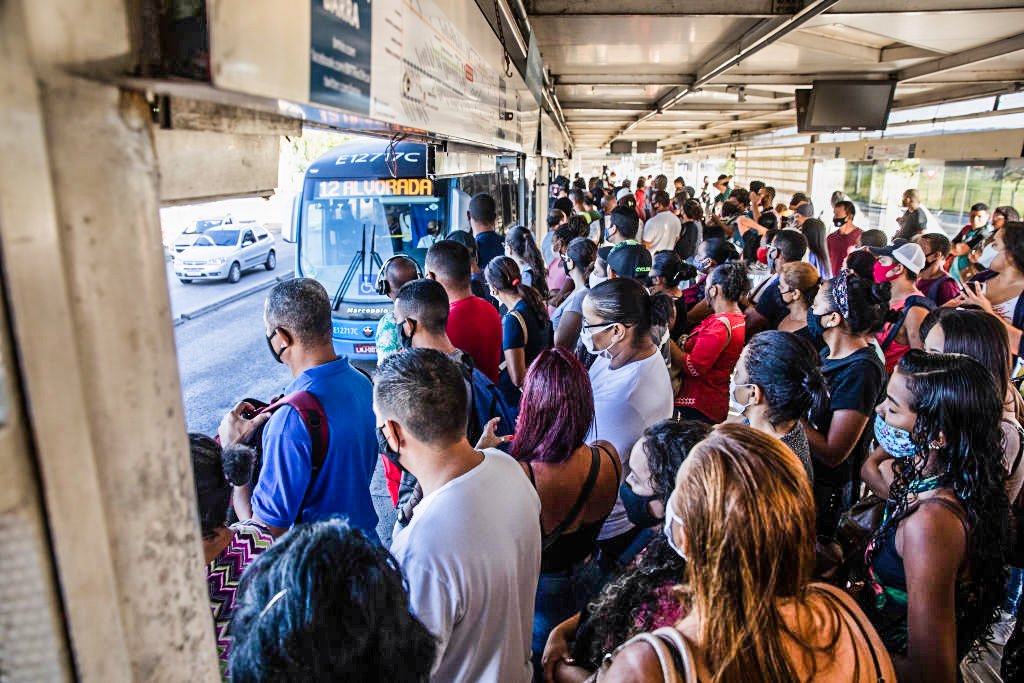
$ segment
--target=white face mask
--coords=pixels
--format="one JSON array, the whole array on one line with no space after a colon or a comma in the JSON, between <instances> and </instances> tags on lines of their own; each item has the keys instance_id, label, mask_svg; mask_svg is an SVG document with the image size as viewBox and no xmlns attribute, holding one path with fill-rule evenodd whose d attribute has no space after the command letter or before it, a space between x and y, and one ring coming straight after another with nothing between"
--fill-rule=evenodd
<instances>
[{"instance_id":1,"label":"white face mask","mask_svg":"<svg viewBox=\"0 0 1024 683\"><path fill-rule=\"evenodd\" d=\"M599 350L596 348L593 336L595 328L599 332L604 331L616 323L607 323L603 325L598 325L591 327L584 326L581 330L580 339L586 349L589 353L600 357L611 358L609 350L614 343L613 342L603 349Z\"/></svg>"},{"instance_id":2,"label":"white face mask","mask_svg":"<svg viewBox=\"0 0 1024 683\"><path fill-rule=\"evenodd\" d=\"M977 262L987 269L990 268L992 263L999 254L1001 252L992 244L987 245Z\"/></svg>"},{"instance_id":3,"label":"white face mask","mask_svg":"<svg viewBox=\"0 0 1024 683\"><path fill-rule=\"evenodd\" d=\"M588 284L591 289L602 283L607 281L608 277L600 277L595 273L591 273L588 279Z\"/></svg>"},{"instance_id":4,"label":"white face mask","mask_svg":"<svg viewBox=\"0 0 1024 683\"><path fill-rule=\"evenodd\" d=\"M730 410L738 414L742 415L746 409L755 403L754 397L752 395L748 402L744 404L739 403L735 398L735 390L739 387L751 387L756 386L749 383L743 384L736 384L734 378L730 378L729 399Z\"/></svg>"}]
</instances>

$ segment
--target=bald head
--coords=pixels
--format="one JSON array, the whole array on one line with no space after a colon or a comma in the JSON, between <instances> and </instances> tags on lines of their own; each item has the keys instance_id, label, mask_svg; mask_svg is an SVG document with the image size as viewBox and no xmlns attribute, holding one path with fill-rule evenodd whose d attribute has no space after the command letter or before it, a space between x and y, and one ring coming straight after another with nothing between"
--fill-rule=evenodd
<instances>
[{"instance_id":1,"label":"bald head","mask_svg":"<svg viewBox=\"0 0 1024 683\"><path fill-rule=\"evenodd\" d=\"M388 294L393 300L404 284L418 278L417 265L408 257L399 257L390 261L384 274L389 286L389 290Z\"/></svg>"}]
</instances>

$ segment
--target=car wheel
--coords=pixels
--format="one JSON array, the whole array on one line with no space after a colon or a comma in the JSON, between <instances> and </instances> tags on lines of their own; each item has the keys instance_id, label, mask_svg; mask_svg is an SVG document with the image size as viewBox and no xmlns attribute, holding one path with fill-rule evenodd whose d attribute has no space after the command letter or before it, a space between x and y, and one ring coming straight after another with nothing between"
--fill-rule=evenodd
<instances>
[{"instance_id":1,"label":"car wheel","mask_svg":"<svg viewBox=\"0 0 1024 683\"><path fill-rule=\"evenodd\" d=\"M238 282L241 278L241 268L238 262L234 262L231 266L227 277L227 281L233 284Z\"/></svg>"},{"instance_id":2,"label":"car wheel","mask_svg":"<svg viewBox=\"0 0 1024 683\"><path fill-rule=\"evenodd\" d=\"M194 281L191 279L180 278L180 282L183 284L190 284Z\"/></svg>"},{"instance_id":3,"label":"car wheel","mask_svg":"<svg viewBox=\"0 0 1024 683\"><path fill-rule=\"evenodd\" d=\"M268 254L267 259L264 266L267 271L271 271L275 269L277 264L276 255L272 249Z\"/></svg>"}]
</instances>

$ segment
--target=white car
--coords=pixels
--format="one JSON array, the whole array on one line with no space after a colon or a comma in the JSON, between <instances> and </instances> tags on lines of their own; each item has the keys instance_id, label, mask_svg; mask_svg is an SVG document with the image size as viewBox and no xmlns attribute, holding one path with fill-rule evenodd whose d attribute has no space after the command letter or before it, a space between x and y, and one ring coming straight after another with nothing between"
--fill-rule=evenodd
<instances>
[{"instance_id":1,"label":"white car","mask_svg":"<svg viewBox=\"0 0 1024 683\"><path fill-rule=\"evenodd\" d=\"M174 255L174 272L181 282L187 284L195 280L226 280L231 283L238 283L244 270L262 267L269 271L277 266L274 237L262 226L254 222L241 222L208 228L198 235L194 243Z\"/></svg>"},{"instance_id":2,"label":"white car","mask_svg":"<svg viewBox=\"0 0 1024 683\"><path fill-rule=\"evenodd\" d=\"M195 242L206 230L217 227L237 227L234 223L233 217L229 213L222 216L214 218L200 219L193 222L178 236L174 239L172 247L175 253L181 253L187 248L193 245Z\"/></svg>"}]
</instances>

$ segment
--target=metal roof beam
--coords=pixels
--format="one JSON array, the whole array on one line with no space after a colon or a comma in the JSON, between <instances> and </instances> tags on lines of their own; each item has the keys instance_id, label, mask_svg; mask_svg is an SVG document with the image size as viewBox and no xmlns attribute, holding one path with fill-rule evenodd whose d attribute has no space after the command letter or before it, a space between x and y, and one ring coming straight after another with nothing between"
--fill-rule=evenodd
<instances>
[{"instance_id":1,"label":"metal roof beam","mask_svg":"<svg viewBox=\"0 0 1024 683\"><path fill-rule=\"evenodd\" d=\"M892 76L889 72L866 73L861 71L794 74L742 74L730 73L726 80L715 82L715 85L770 85L804 87L810 87L814 80L890 80ZM937 72L933 77L921 77L921 80L915 80L913 85L936 84L956 84L1010 82L1021 81L1021 71L1005 70L983 70L969 74L953 74L943 75Z\"/></svg>"},{"instance_id":2,"label":"metal roof beam","mask_svg":"<svg viewBox=\"0 0 1024 683\"><path fill-rule=\"evenodd\" d=\"M761 16L787 15L792 13L794 2L785 0L732 0L725 2L718 0L688 0L684 2L674 2L662 0L633 0L627 3L617 0L527 0L527 9L531 16L594 15L616 16L627 15L688 16L719 16L753 18Z\"/></svg>"},{"instance_id":3,"label":"metal roof beam","mask_svg":"<svg viewBox=\"0 0 1024 683\"><path fill-rule=\"evenodd\" d=\"M689 76L671 75L655 75L645 74L640 78L635 74L563 74L551 76L555 86L594 85L606 85L610 86L621 85L637 86L642 85L661 85L684 86L692 83L693 78Z\"/></svg>"},{"instance_id":4,"label":"metal roof beam","mask_svg":"<svg viewBox=\"0 0 1024 683\"><path fill-rule=\"evenodd\" d=\"M762 20L739 41L739 45L729 47L704 64L697 72L693 85L675 89L657 102L653 110L639 117L618 134L624 134L632 128L670 108L687 95L719 76L762 49L771 45L797 29L805 23L836 5L840 0L808 0L801 10L789 16Z\"/></svg>"},{"instance_id":5,"label":"metal roof beam","mask_svg":"<svg viewBox=\"0 0 1024 683\"><path fill-rule=\"evenodd\" d=\"M924 77L966 66L989 59L1024 50L1024 33L1019 34L960 52L908 67L895 73L895 78L900 82Z\"/></svg>"},{"instance_id":6,"label":"metal roof beam","mask_svg":"<svg viewBox=\"0 0 1024 683\"><path fill-rule=\"evenodd\" d=\"M707 16L752 18L790 15L795 4L784 0L732 0L725 2L718 0L688 0L684 2L674 2L663 0L632 0L626 3L619 0L532 0L526 3L528 12L532 16L613 16L634 15L657 16ZM1020 0L972 0L968 3L961 0L903 0L896 2L889 0L845 0L836 13L845 14L881 14L923 12L973 12L989 10L1020 9Z\"/></svg>"},{"instance_id":7,"label":"metal roof beam","mask_svg":"<svg viewBox=\"0 0 1024 683\"><path fill-rule=\"evenodd\" d=\"M769 112L787 109L789 105L785 103L765 102L690 102L682 105L672 110L672 113L692 111L709 111L713 112L726 111L746 111ZM625 111L645 111L650 107L650 103L624 103L594 100L596 101L565 101L561 102L563 110L602 110Z\"/></svg>"}]
</instances>

